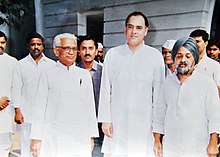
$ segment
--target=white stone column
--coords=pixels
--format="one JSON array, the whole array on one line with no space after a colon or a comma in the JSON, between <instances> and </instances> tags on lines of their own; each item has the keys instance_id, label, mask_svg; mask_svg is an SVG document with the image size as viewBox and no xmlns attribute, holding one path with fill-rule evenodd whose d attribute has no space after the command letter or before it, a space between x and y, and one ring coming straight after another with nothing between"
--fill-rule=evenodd
<instances>
[{"instance_id":1,"label":"white stone column","mask_svg":"<svg viewBox=\"0 0 220 157\"><path fill-rule=\"evenodd\" d=\"M39 34L44 35L44 22L43 7L42 0L34 0L35 12L35 18L36 28L36 32L41 33Z\"/></svg>"}]
</instances>

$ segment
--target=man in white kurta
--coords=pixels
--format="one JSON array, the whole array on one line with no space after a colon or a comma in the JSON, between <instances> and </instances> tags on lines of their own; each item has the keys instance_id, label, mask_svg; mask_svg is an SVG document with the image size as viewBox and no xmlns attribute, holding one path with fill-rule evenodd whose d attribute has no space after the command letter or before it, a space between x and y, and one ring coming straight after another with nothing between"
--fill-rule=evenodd
<instances>
[{"instance_id":1,"label":"man in white kurta","mask_svg":"<svg viewBox=\"0 0 220 157\"><path fill-rule=\"evenodd\" d=\"M14 114L13 107L10 101L11 101L12 93L11 88L12 90L12 78L14 70L17 65L17 60L6 53L5 53L7 38L4 33L0 31L0 121L1 119L0 126L0 156L3 157L8 157L11 144L11 134L13 131L13 119Z\"/></svg>"},{"instance_id":2,"label":"man in white kurta","mask_svg":"<svg viewBox=\"0 0 220 157\"><path fill-rule=\"evenodd\" d=\"M40 77L36 97L37 95L36 105L33 121L33 125L31 129L31 137L32 139L31 150L34 156L39 156L38 151L40 150L40 157L90 157L92 149L91 144L91 138L98 136L97 122L96 119L94 97L91 77L89 72L74 65L74 63L77 53L76 37L72 34L64 33L55 37L54 42L54 52L59 60L56 65L44 71ZM38 141L42 141L41 149L38 146Z\"/></svg>"},{"instance_id":3,"label":"man in white kurta","mask_svg":"<svg viewBox=\"0 0 220 157\"><path fill-rule=\"evenodd\" d=\"M143 41L144 37L147 33L147 29L148 25L147 20L141 12L134 12L128 16L125 31L127 40L127 44L116 47L109 50L105 58L102 77L101 86L100 104L98 118L100 122L103 122L102 127L105 134L102 150L106 155L116 156L137 157L151 157L153 148L152 143L152 134L151 130L152 114L152 110L154 103L157 99L161 83L164 77L164 65L161 53L157 50L149 46L145 45Z\"/></svg>"},{"instance_id":4,"label":"man in white kurta","mask_svg":"<svg viewBox=\"0 0 220 157\"><path fill-rule=\"evenodd\" d=\"M186 74L180 74L177 69L177 74L174 74L165 80L162 86L158 103L154 109L154 114L153 131L156 135L155 134L156 143L158 136L164 135L163 140L161 138L159 144L162 141L162 147L155 143L155 153L157 157L160 157L159 153L163 153L163 156L164 157L207 157L209 153L209 155L216 155L216 151L214 154L211 150L218 150L217 141L217 134L215 133L220 133L220 117L219 115L220 107L217 88L213 80L205 75L197 71L192 69ZM174 45L174 49L179 51L173 55L178 57L178 58L182 57L181 54L182 49L180 47L190 47L187 42L192 42L193 39L191 37L191 41L183 39L178 40L179 46ZM194 67L189 65L190 62L183 59L182 62L184 62L191 67ZM212 136L216 134L215 141ZM186 57L190 58L189 57L190 55L186 53ZM193 44L197 46L195 39ZM177 57L176 57L175 61L177 67ZM214 143L216 147L213 147L212 142ZM189 52L187 49L188 53L192 52L192 48Z\"/></svg>"},{"instance_id":5,"label":"man in white kurta","mask_svg":"<svg viewBox=\"0 0 220 157\"><path fill-rule=\"evenodd\" d=\"M15 94L13 98L13 102L16 112L21 114L22 115L18 116L15 117L15 121L18 123L17 127L17 131L21 131L22 135L21 136L21 157L29 157L31 156L30 151L30 136L29 138L30 132L33 112L32 110L34 102L36 98L36 96L37 82L39 78L39 74L44 70L55 64L55 62L44 55L42 51L43 51L43 42L44 40L42 36L36 32L33 32L29 33L26 39L29 50L29 55L19 61L19 65L17 66L14 74L13 83L13 91Z\"/></svg>"},{"instance_id":6,"label":"man in white kurta","mask_svg":"<svg viewBox=\"0 0 220 157\"><path fill-rule=\"evenodd\" d=\"M208 39L209 35L205 30L201 29L196 29L190 33L190 37L192 37L197 41L199 49L200 55L199 62L196 68L196 70L207 75L209 77L213 79L216 84L218 88L219 94L219 98L220 96L220 66L218 62L208 57L206 53L206 47L208 44Z\"/></svg>"},{"instance_id":7,"label":"man in white kurta","mask_svg":"<svg viewBox=\"0 0 220 157\"><path fill-rule=\"evenodd\" d=\"M216 61L210 58L205 54L200 61L197 66L196 69L198 71L205 74L214 80L215 83L219 89L220 91L220 64ZM219 94L220 96L220 92L219 90Z\"/></svg>"}]
</instances>

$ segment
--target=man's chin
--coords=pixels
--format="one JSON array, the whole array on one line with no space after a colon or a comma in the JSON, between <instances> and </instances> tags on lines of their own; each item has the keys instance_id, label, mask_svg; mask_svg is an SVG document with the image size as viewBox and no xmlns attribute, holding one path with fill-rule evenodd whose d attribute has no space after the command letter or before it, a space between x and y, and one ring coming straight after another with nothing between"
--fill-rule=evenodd
<instances>
[{"instance_id":1,"label":"man's chin","mask_svg":"<svg viewBox=\"0 0 220 157\"><path fill-rule=\"evenodd\" d=\"M178 74L187 75L189 73L190 69L186 68L178 68L177 71Z\"/></svg>"}]
</instances>

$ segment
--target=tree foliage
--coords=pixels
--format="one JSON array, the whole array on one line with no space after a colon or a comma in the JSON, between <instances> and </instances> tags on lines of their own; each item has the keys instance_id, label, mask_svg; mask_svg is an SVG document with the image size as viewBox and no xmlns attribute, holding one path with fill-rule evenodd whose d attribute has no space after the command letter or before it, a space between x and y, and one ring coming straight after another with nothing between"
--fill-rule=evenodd
<instances>
[{"instance_id":1,"label":"tree foliage","mask_svg":"<svg viewBox=\"0 0 220 157\"><path fill-rule=\"evenodd\" d=\"M0 25L5 24L15 27L17 29L19 29L22 23L22 18L24 17L25 13L25 7L22 5L21 0L0 0Z\"/></svg>"}]
</instances>

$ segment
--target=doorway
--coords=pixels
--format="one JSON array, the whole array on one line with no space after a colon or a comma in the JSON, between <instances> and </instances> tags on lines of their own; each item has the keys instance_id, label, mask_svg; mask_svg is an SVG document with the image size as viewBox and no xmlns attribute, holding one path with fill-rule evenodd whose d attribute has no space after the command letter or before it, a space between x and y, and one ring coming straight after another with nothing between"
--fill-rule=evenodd
<instances>
[{"instance_id":1,"label":"doorway","mask_svg":"<svg viewBox=\"0 0 220 157\"><path fill-rule=\"evenodd\" d=\"M99 42L103 43L104 27L104 15L103 10L99 11L91 11L80 13L78 13L78 35L89 35L93 37Z\"/></svg>"}]
</instances>

